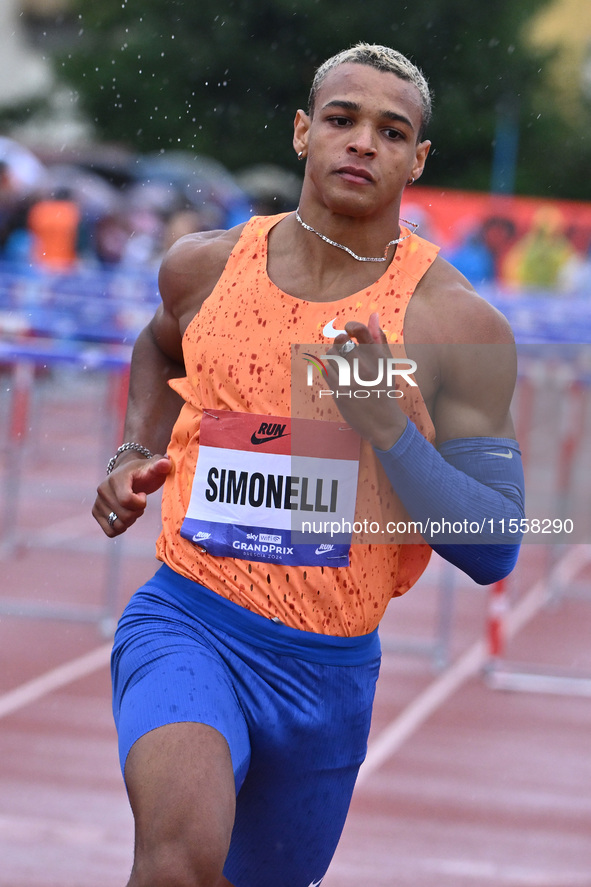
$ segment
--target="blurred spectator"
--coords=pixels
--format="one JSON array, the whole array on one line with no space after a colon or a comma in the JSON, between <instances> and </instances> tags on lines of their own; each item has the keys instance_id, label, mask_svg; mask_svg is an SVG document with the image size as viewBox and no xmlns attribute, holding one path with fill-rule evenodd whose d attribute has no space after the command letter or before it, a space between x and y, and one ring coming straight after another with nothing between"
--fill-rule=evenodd
<instances>
[{"instance_id":1,"label":"blurred spectator","mask_svg":"<svg viewBox=\"0 0 591 887\"><path fill-rule=\"evenodd\" d=\"M569 294L583 295L587 296L591 290L591 246L584 255L575 252L561 268L558 277L558 288L561 292Z\"/></svg>"},{"instance_id":2,"label":"blurred spectator","mask_svg":"<svg viewBox=\"0 0 591 887\"><path fill-rule=\"evenodd\" d=\"M120 212L108 213L99 218L95 226L91 241L95 256L100 264L106 267L110 267L121 262L131 231L126 215Z\"/></svg>"},{"instance_id":3,"label":"blurred spectator","mask_svg":"<svg viewBox=\"0 0 591 887\"><path fill-rule=\"evenodd\" d=\"M507 253L515 242L517 231L515 223L509 218L505 216L494 215L485 219L482 225L481 233L482 239L492 258L494 266L494 278L500 281L502 274L502 268Z\"/></svg>"},{"instance_id":4,"label":"blurred spectator","mask_svg":"<svg viewBox=\"0 0 591 887\"><path fill-rule=\"evenodd\" d=\"M14 228L23 200L8 163L4 160L0 160L0 250L4 258L6 258L6 247Z\"/></svg>"},{"instance_id":5,"label":"blurred spectator","mask_svg":"<svg viewBox=\"0 0 591 887\"><path fill-rule=\"evenodd\" d=\"M32 257L33 261L49 270L58 271L69 271L77 264L78 255L77 248L81 217L80 209L67 190L57 191L55 197L40 200L32 205L28 217L28 227L32 237Z\"/></svg>"},{"instance_id":6,"label":"blurred spectator","mask_svg":"<svg viewBox=\"0 0 591 887\"><path fill-rule=\"evenodd\" d=\"M538 211L528 232L508 252L503 265L503 278L505 282L518 287L551 289L557 287L560 271L573 256L575 252L564 232L562 213L556 207L547 206Z\"/></svg>"},{"instance_id":7,"label":"blurred spectator","mask_svg":"<svg viewBox=\"0 0 591 887\"><path fill-rule=\"evenodd\" d=\"M131 210L126 218L129 228L129 238L125 245L121 261L128 266L144 267L157 262L160 256L160 245L162 237L163 223L162 212L146 207Z\"/></svg>"},{"instance_id":8,"label":"blurred spectator","mask_svg":"<svg viewBox=\"0 0 591 887\"><path fill-rule=\"evenodd\" d=\"M237 183L250 200L253 215L270 215L294 210L298 204L302 181L300 177L278 166L271 164L258 164L243 170L235 175ZM245 221L249 214L238 221Z\"/></svg>"},{"instance_id":9,"label":"blurred spectator","mask_svg":"<svg viewBox=\"0 0 591 887\"><path fill-rule=\"evenodd\" d=\"M0 219L3 221L6 215L11 213L14 206L19 196L15 183L11 174L10 168L6 161L0 159Z\"/></svg>"},{"instance_id":10,"label":"blurred spectator","mask_svg":"<svg viewBox=\"0 0 591 887\"><path fill-rule=\"evenodd\" d=\"M492 281L495 277L495 265L493 257L484 240L482 227L469 232L462 243L450 251L445 253L445 258L475 286Z\"/></svg>"},{"instance_id":11,"label":"blurred spectator","mask_svg":"<svg viewBox=\"0 0 591 887\"><path fill-rule=\"evenodd\" d=\"M28 227L28 215L32 201L22 197L14 207L11 215L7 220L3 248L3 259L16 265L29 266L31 262L32 246L32 236Z\"/></svg>"}]
</instances>

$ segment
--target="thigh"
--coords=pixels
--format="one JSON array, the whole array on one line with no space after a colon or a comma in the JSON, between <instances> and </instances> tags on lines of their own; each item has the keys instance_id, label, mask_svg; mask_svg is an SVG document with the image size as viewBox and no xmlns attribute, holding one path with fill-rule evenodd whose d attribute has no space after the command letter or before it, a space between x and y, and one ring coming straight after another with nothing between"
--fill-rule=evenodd
<instances>
[{"instance_id":1,"label":"thigh","mask_svg":"<svg viewBox=\"0 0 591 887\"><path fill-rule=\"evenodd\" d=\"M231 674L204 627L189 620L171 601L141 591L135 595L123 614L116 632L112 658L113 710L118 733L121 767L125 772L128 756L140 739L159 728L175 724L189 723L206 725L221 734L230 750L236 790L240 787L246 773L250 757L249 735Z\"/></svg>"},{"instance_id":2,"label":"thigh","mask_svg":"<svg viewBox=\"0 0 591 887\"><path fill-rule=\"evenodd\" d=\"M125 769L125 778L135 822L135 857L130 885L141 885L167 883L218 883L227 853L234 819L235 801L234 777L228 745L219 732L205 725L193 723L178 723L161 727L141 737L130 750Z\"/></svg>"},{"instance_id":3,"label":"thigh","mask_svg":"<svg viewBox=\"0 0 591 887\"><path fill-rule=\"evenodd\" d=\"M335 851L344 826L358 770L358 764L346 768L319 771L294 765L288 773L250 771L238 796L236 819L229 853L224 870L226 877L237 887L308 887L312 884L319 884L326 873Z\"/></svg>"},{"instance_id":4,"label":"thigh","mask_svg":"<svg viewBox=\"0 0 591 887\"><path fill-rule=\"evenodd\" d=\"M224 873L235 887L308 887L321 881L327 870L342 832L359 767L365 756L374 694L379 666L377 661L366 666L335 668L295 662L268 693L263 716L259 710L258 725L251 726L251 762L248 774L238 795L234 832ZM261 663L258 670L262 681L266 676ZM258 685L259 701L265 691Z\"/></svg>"}]
</instances>

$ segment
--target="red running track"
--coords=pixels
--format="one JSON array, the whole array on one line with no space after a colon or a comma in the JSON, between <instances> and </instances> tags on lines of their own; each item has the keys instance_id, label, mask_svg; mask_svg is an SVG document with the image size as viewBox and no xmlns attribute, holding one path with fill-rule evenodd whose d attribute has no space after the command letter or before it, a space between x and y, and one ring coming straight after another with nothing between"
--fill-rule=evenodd
<instances>
[{"instance_id":1,"label":"red running track","mask_svg":"<svg viewBox=\"0 0 591 887\"><path fill-rule=\"evenodd\" d=\"M418 640L431 641L437 617L439 585L446 575L435 562L419 585L404 598L392 603L383 625L384 658L366 767L362 771L344 834L324 887L591 887L591 700L583 696L491 691L480 672L486 658L487 591L457 577L446 606L453 608L448 666L436 672L429 657L401 651ZM11 532L13 547L2 552L0 606L0 876L1 887L118 887L126 882L132 860L132 822L119 772L110 707L107 640L101 633L108 593L114 592L113 615L120 611L128 594L153 570L152 543L158 523L157 505L119 546L116 559L88 512L110 445L100 434L105 381L101 376L80 377L64 372L39 381L32 432L22 453L23 475ZM547 578L546 548L527 546L509 589L511 612L529 598L531 608L508 645L507 656L524 663L591 674L589 567L582 567L559 597L546 606L540 581ZM3 480L11 470L6 448L2 453Z\"/></svg>"}]
</instances>

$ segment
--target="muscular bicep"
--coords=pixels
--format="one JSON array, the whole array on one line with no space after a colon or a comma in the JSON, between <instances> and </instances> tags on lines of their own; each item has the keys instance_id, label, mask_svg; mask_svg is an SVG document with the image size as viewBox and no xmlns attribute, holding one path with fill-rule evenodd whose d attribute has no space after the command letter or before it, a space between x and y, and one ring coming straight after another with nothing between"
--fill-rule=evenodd
<instances>
[{"instance_id":1,"label":"muscular bicep","mask_svg":"<svg viewBox=\"0 0 591 887\"><path fill-rule=\"evenodd\" d=\"M155 346L162 354L167 359L178 366L180 370L184 371L184 361L182 349L182 337L178 319L169 311L164 302L158 308L154 316L148 325L145 331Z\"/></svg>"},{"instance_id":2,"label":"muscular bicep","mask_svg":"<svg viewBox=\"0 0 591 887\"><path fill-rule=\"evenodd\" d=\"M477 294L465 278L444 260L438 258L422 280L410 302L404 324L405 345L409 356L416 359L418 367L416 377L434 423L438 444L451 439L477 437L514 437L514 432L509 410L516 379L516 352L512 331L505 317Z\"/></svg>"},{"instance_id":3,"label":"muscular bicep","mask_svg":"<svg viewBox=\"0 0 591 887\"><path fill-rule=\"evenodd\" d=\"M441 349L441 385L434 403L433 419L439 445L449 439L477 437L514 437L514 430L510 412L510 407L516 380L517 364L515 347L510 336L502 336L493 344L480 344L476 345L456 344L445 346Z\"/></svg>"},{"instance_id":4,"label":"muscular bicep","mask_svg":"<svg viewBox=\"0 0 591 887\"><path fill-rule=\"evenodd\" d=\"M158 282L162 303L150 325L154 340L163 353L182 363L182 338L188 326L200 310L203 303L213 291L225 266L232 249L236 243L243 225L227 231L200 232L180 238L167 253L160 267Z\"/></svg>"}]
</instances>

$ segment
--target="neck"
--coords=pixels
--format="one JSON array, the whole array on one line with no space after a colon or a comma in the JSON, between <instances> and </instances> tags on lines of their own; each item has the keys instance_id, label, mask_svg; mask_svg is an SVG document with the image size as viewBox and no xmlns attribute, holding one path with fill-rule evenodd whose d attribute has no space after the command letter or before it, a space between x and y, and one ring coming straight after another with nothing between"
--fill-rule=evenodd
<instances>
[{"instance_id":1,"label":"neck","mask_svg":"<svg viewBox=\"0 0 591 887\"><path fill-rule=\"evenodd\" d=\"M414 223L396 218L391 224L389 240L384 240L389 232L380 224L378 233L371 224L371 233L361 219L333 214L323 222L326 227L321 227L322 223L315 224L304 216L306 210L299 206L295 213L296 220L309 237L316 237L330 249L345 253L358 263L385 263L392 258L396 245L407 238L418 226ZM400 232L400 221L404 221L410 231L404 233Z\"/></svg>"},{"instance_id":2,"label":"neck","mask_svg":"<svg viewBox=\"0 0 591 887\"><path fill-rule=\"evenodd\" d=\"M291 213L269 231L267 262L267 276L282 291L292 296L316 302L330 302L340 300L371 286L385 273L395 253L395 248L389 249L387 263L368 263L356 261L340 249L335 249L301 227L295 217L295 213Z\"/></svg>"}]
</instances>

